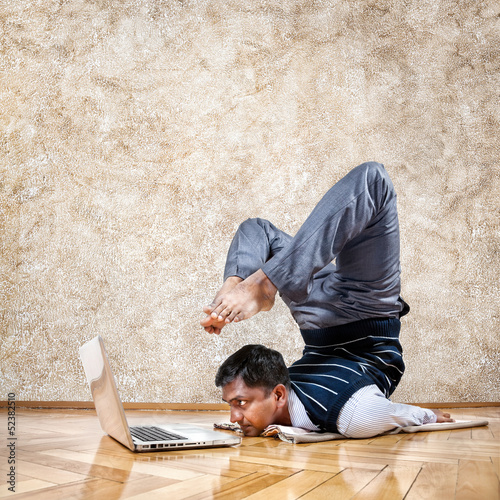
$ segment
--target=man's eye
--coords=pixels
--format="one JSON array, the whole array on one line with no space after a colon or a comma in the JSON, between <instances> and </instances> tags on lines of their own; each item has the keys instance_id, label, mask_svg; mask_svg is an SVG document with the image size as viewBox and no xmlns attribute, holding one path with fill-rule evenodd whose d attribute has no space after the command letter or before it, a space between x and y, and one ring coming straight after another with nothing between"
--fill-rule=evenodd
<instances>
[{"instance_id":1,"label":"man's eye","mask_svg":"<svg viewBox=\"0 0 500 500\"><path fill-rule=\"evenodd\" d=\"M246 401L238 401L238 406L240 406L240 407L245 405L246 403Z\"/></svg>"}]
</instances>

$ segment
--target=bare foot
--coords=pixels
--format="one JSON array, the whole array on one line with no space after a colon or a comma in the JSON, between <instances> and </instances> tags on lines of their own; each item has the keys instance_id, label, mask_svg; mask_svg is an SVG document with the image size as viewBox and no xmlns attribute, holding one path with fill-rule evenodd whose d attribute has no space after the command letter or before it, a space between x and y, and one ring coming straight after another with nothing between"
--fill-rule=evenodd
<instances>
[{"instance_id":1,"label":"bare foot","mask_svg":"<svg viewBox=\"0 0 500 500\"><path fill-rule=\"evenodd\" d=\"M455 422L455 420L451 418L451 415L440 410L432 410L437 416L437 423L450 422Z\"/></svg>"},{"instance_id":2,"label":"bare foot","mask_svg":"<svg viewBox=\"0 0 500 500\"><path fill-rule=\"evenodd\" d=\"M226 279L223 285L216 295L211 305L203 307L203 311L208 315L199 322L204 328L206 332L211 333L220 334L223 327L227 324L224 319L213 318L211 314L214 308L214 304L218 301L220 296L225 294L232 290L236 285L243 281L242 278L234 276Z\"/></svg>"},{"instance_id":3,"label":"bare foot","mask_svg":"<svg viewBox=\"0 0 500 500\"><path fill-rule=\"evenodd\" d=\"M270 310L273 306L277 289L262 270L258 270L226 293L220 293L209 307L211 310L211 318L215 321L228 323L241 321L249 318L261 311L265 311Z\"/></svg>"}]
</instances>

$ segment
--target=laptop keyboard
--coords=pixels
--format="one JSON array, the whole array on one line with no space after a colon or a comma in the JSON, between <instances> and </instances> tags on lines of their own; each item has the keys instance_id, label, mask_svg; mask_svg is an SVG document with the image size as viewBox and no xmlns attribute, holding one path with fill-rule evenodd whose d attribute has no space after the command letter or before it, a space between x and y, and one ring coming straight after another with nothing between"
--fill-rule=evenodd
<instances>
[{"instance_id":1,"label":"laptop keyboard","mask_svg":"<svg viewBox=\"0 0 500 500\"><path fill-rule=\"evenodd\" d=\"M130 427L130 432L132 436L144 442L158 441L182 440L187 438L165 430L154 426L143 426L139 427Z\"/></svg>"}]
</instances>

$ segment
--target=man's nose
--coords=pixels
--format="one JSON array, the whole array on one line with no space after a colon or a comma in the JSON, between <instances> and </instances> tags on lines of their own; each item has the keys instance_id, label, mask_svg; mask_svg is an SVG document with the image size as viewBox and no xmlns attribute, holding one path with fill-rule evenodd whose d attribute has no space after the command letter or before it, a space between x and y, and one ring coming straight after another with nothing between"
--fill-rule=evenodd
<instances>
[{"instance_id":1,"label":"man's nose","mask_svg":"<svg viewBox=\"0 0 500 500\"><path fill-rule=\"evenodd\" d=\"M232 423L236 423L242 420L243 416L241 412L237 409L233 408L231 408L230 417L230 422Z\"/></svg>"}]
</instances>

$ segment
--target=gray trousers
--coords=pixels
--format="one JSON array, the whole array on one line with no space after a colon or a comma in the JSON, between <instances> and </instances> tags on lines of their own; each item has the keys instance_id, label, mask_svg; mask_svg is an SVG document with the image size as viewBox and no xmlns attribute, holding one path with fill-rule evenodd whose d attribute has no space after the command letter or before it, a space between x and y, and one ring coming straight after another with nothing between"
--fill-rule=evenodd
<instances>
[{"instance_id":1,"label":"gray trousers","mask_svg":"<svg viewBox=\"0 0 500 500\"><path fill-rule=\"evenodd\" d=\"M371 161L356 167L330 189L319 202L293 238L264 219L249 219L241 224L230 246L223 277L236 276L244 279L259 269L263 270L276 287L301 329L314 329L330 327L370 318L399 317L404 303L400 297L400 250L399 227L394 187L383 165Z\"/></svg>"}]
</instances>

